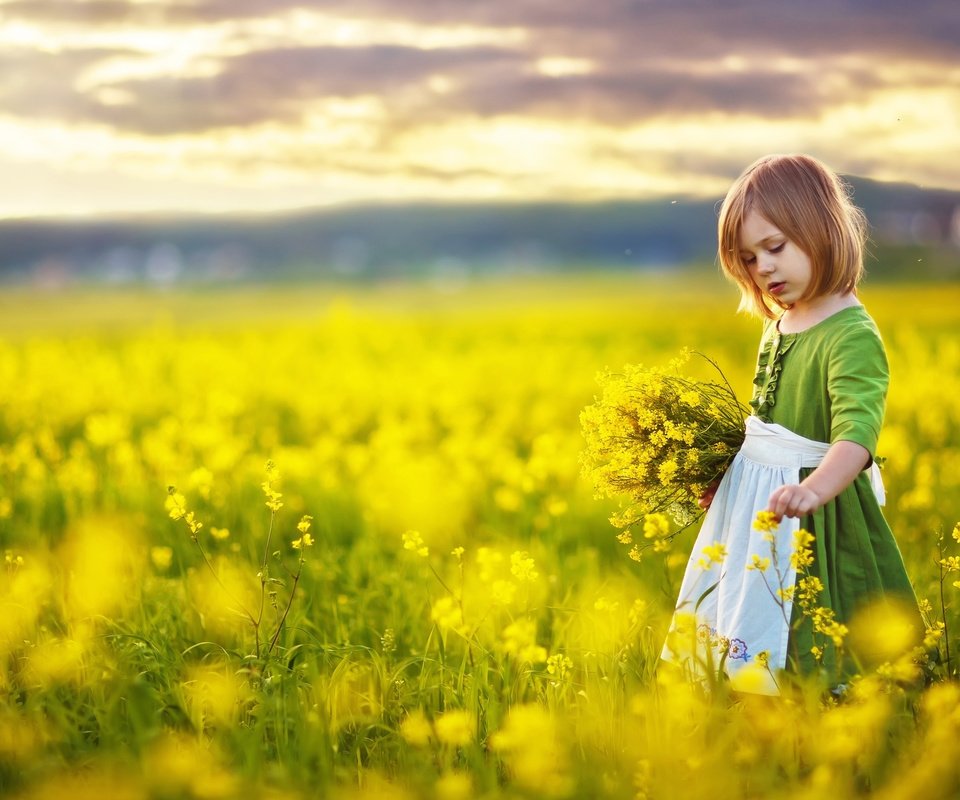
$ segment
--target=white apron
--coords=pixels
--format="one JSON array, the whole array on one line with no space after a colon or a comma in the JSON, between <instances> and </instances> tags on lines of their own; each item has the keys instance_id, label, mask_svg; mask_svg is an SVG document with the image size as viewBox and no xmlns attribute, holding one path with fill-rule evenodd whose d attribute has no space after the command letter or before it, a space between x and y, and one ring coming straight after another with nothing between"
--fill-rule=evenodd
<instances>
[{"instance_id":1,"label":"white apron","mask_svg":"<svg viewBox=\"0 0 960 800\"><path fill-rule=\"evenodd\" d=\"M745 441L720 483L693 548L681 586L673 624L661 658L682 663L695 675L702 675L706 669L716 670L721 662L735 686L737 672L754 665L749 691L764 694L777 694L776 672L786 666L792 598L777 598L777 589L794 587L797 572L790 563L800 519L785 517L773 533L774 542L766 541L764 533L753 528L757 513L766 509L770 494L781 485L800 483L799 469L818 466L831 445L807 439L783 427L752 416L747 418ZM720 564L710 562L703 549L718 542L724 545L727 553ZM881 506L884 502L884 490L877 465L871 465L871 482ZM755 555L770 562L765 570L750 569Z\"/></svg>"}]
</instances>

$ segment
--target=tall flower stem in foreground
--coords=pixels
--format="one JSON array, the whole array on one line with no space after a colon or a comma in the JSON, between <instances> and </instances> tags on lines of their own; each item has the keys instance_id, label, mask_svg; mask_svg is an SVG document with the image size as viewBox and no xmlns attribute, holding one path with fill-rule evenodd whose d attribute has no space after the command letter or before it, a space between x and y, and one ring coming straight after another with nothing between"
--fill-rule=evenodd
<instances>
[{"instance_id":1,"label":"tall flower stem in foreground","mask_svg":"<svg viewBox=\"0 0 960 800\"><path fill-rule=\"evenodd\" d=\"M266 466L267 480L260 485L266 497L266 506L271 512L259 574L260 586L260 602L258 614L254 623L255 645L256 658L260 659L260 630L265 606L266 586L270 580L268 568L268 562L274 525L277 512L283 507L282 494L277 490L275 485L279 479L279 474L275 464L272 460L268 460Z\"/></svg>"},{"instance_id":2,"label":"tall flower stem in foreground","mask_svg":"<svg viewBox=\"0 0 960 800\"><path fill-rule=\"evenodd\" d=\"M943 624L942 636L944 643L944 650L946 673L950 675L951 658L949 644L949 635L946 610L946 604L944 594L944 583L946 579L946 574L950 571L955 571L958 565L956 557L951 561L944 557L944 535L941 527L938 537L938 559L939 581L939 591L941 611L941 617ZM954 528L954 538L960 541L957 528Z\"/></svg>"},{"instance_id":3,"label":"tall flower stem in foreground","mask_svg":"<svg viewBox=\"0 0 960 800\"><path fill-rule=\"evenodd\" d=\"M208 555L199 538L199 532L203 527L203 523L197 520L194 512L187 510L185 497L177 491L176 487L171 485L167 488L168 496L165 504L170 518L176 521L182 519L189 528L191 539L196 546L208 570L221 588L247 618L256 630L258 623L257 619L230 590L223 582L210 560Z\"/></svg>"},{"instance_id":4,"label":"tall flower stem in foreground","mask_svg":"<svg viewBox=\"0 0 960 800\"><path fill-rule=\"evenodd\" d=\"M268 584L284 585L281 579L271 577L269 571L272 539L277 513L283 507L282 494L275 488L280 476L273 461L268 461L266 465L267 478L261 485L270 514L263 555L257 575L260 585L259 607L256 613L251 612L224 583L211 561L199 537L203 525L187 507L185 498L172 486L168 487L167 509L170 517L175 520L183 520L190 530L191 539L197 547L206 566L221 588L252 626L254 637L254 658L258 661L268 659L277 645L284 626L292 607L305 562L305 549L312 546L314 542L310 532L312 517L308 515L303 516L297 526L300 537L291 542L291 546L298 551L298 560L295 572L287 571L292 581L289 595L281 612L275 591L268 591ZM269 635L262 630L268 593L276 613L276 628ZM273 554L283 565L280 551Z\"/></svg>"},{"instance_id":5,"label":"tall flower stem in foreground","mask_svg":"<svg viewBox=\"0 0 960 800\"><path fill-rule=\"evenodd\" d=\"M277 625L264 657L269 657L279 638L293 603L305 561L305 549L313 545L313 539L309 532L312 520L312 516L306 515L301 518L297 527L302 536L292 542L292 547L297 550L299 555L296 573L292 574L292 584L285 608L277 621Z\"/></svg>"}]
</instances>

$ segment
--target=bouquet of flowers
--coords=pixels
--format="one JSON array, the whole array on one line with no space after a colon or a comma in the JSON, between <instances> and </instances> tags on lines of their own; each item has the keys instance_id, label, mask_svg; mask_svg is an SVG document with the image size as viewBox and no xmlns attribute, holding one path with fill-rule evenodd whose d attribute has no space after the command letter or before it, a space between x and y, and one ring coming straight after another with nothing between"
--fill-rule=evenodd
<instances>
[{"instance_id":1,"label":"bouquet of flowers","mask_svg":"<svg viewBox=\"0 0 960 800\"><path fill-rule=\"evenodd\" d=\"M586 446L581 458L583 472L593 483L597 497L622 496L624 503L610 521L623 531L618 538L626 544L633 544L631 526L643 522L643 536L658 550L668 550L668 542L679 530L671 533L667 514L684 529L697 520L702 512L697 503L701 495L721 478L743 443L745 415L750 411L740 403L716 362L702 356L719 373L722 383L700 381L681 373L691 354L685 350L665 368L646 368L641 365L627 365L620 374L604 372L597 377L603 394L581 412L580 419ZM640 547L634 546L630 556L639 559Z\"/></svg>"}]
</instances>

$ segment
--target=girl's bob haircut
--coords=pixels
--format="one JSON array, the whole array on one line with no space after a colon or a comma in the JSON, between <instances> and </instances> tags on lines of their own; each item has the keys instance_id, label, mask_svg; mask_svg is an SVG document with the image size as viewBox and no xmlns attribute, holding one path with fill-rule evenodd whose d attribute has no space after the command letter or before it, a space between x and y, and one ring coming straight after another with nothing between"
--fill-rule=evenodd
<instances>
[{"instance_id":1,"label":"girl's bob haircut","mask_svg":"<svg viewBox=\"0 0 960 800\"><path fill-rule=\"evenodd\" d=\"M808 256L811 262L812 278L804 299L839 293L855 292L862 276L867 224L863 212L851 202L849 188L833 171L810 155L768 155L751 164L731 186L721 206L718 224L718 258L724 274L738 285L741 293L740 310L773 319L786 307L763 293L754 281L741 256L740 234L746 215L753 210L776 227Z\"/></svg>"}]
</instances>

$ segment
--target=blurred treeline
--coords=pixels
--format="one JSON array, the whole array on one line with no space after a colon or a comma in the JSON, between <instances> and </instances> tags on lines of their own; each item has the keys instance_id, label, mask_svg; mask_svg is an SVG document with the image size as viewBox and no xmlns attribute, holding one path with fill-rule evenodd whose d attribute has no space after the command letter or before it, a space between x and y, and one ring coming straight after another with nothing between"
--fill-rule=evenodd
<instances>
[{"instance_id":1,"label":"blurred treeline","mask_svg":"<svg viewBox=\"0 0 960 800\"><path fill-rule=\"evenodd\" d=\"M677 197L645 201L518 203L385 203L252 216L137 217L82 220L11 220L0 223L0 282L57 286L72 283L155 284L317 279L362 282L419 276L453 282L477 274L523 274L586 270L667 271L689 267L708 271L714 263L718 201ZM867 265L871 277L884 280L954 280L960 278L960 193L850 178L855 200L865 211L871 224L871 245Z\"/></svg>"}]
</instances>

